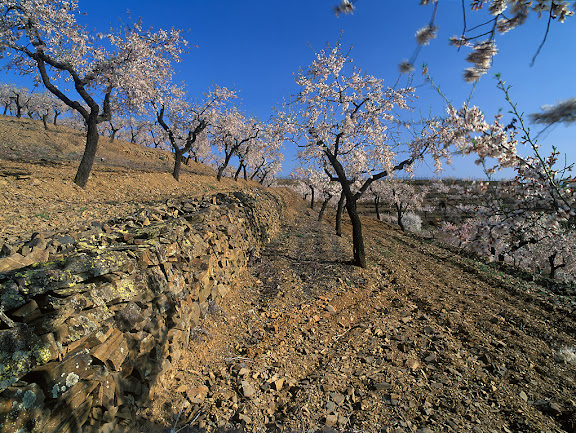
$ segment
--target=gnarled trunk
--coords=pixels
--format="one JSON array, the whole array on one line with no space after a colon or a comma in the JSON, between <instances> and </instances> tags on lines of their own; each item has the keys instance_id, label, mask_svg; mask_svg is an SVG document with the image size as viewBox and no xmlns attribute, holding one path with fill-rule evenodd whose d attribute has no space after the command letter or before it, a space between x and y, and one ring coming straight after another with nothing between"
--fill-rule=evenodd
<instances>
[{"instance_id":1,"label":"gnarled trunk","mask_svg":"<svg viewBox=\"0 0 576 433\"><path fill-rule=\"evenodd\" d=\"M318 216L318 220L319 222L322 221L324 213L330 200L332 197L332 195L329 195L324 201L322 204L321 209Z\"/></svg>"},{"instance_id":2,"label":"gnarled trunk","mask_svg":"<svg viewBox=\"0 0 576 433\"><path fill-rule=\"evenodd\" d=\"M174 153L175 157L174 166L172 174L175 180L179 181L179 179L181 168L183 156L183 154L182 150L176 147L174 149Z\"/></svg>"},{"instance_id":3,"label":"gnarled trunk","mask_svg":"<svg viewBox=\"0 0 576 433\"><path fill-rule=\"evenodd\" d=\"M352 225L353 245L353 252L354 258L352 264L364 268L366 267L365 247L364 246L363 238L361 221L357 211L357 202L351 197L347 197L346 202L346 208Z\"/></svg>"},{"instance_id":4,"label":"gnarled trunk","mask_svg":"<svg viewBox=\"0 0 576 433\"><path fill-rule=\"evenodd\" d=\"M91 172L97 150L99 137L96 120L96 116L90 116L86 121L87 132L86 137L86 144L83 156L74 179L74 183L84 189L86 185Z\"/></svg>"},{"instance_id":5,"label":"gnarled trunk","mask_svg":"<svg viewBox=\"0 0 576 433\"><path fill-rule=\"evenodd\" d=\"M231 153L230 155L226 155L223 165L218 168L217 177L217 181L221 181L222 176L224 171L228 165L229 162L231 158Z\"/></svg>"},{"instance_id":6,"label":"gnarled trunk","mask_svg":"<svg viewBox=\"0 0 576 433\"><path fill-rule=\"evenodd\" d=\"M553 254L548 257L548 259L550 267L550 278L555 280L556 276L556 271L561 268L566 266L566 265L565 261L560 264L556 265L555 262L557 256L557 252L554 252Z\"/></svg>"},{"instance_id":7,"label":"gnarled trunk","mask_svg":"<svg viewBox=\"0 0 576 433\"><path fill-rule=\"evenodd\" d=\"M336 221L336 226L335 228L337 237L338 236L342 236L342 215L344 207L345 201L345 196L343 191L342 191L338 204L337 208Z\"/></svg>"},{"instance_id":8,"label":"gnarled trunk","mask_svg":"<svg viewBox=\"0 0 576 433\"><path fill-rule=\"evenodd\" d=\"M397 222L399 226L402 231L406 231L403 221L403 210L401 205L395 204L395 205L397 212Z\"/></svg>"},{"instance_id":9,"label":"gnarled trunk","mask_svg":"<svg viewBox=\"0 0 576 433\"><path fill-rule=\"evenodd\" d=\"M311 201L310 208L313 209L314 209L315 195L315 191L313 187L314 186L308 185L311 191Z\"/></svg>"},{"instance_id":10,"label":"gnarled trunk","mask_svg":"<svg viewBox=\"0 0 576 433\"><path fill-rule=\"evenodd\" d=\"M238 177L241 171L243 166L242 165L241 163L235 173L234 178L235 182L236 181L238 180Z\"/></svg>"}]
</instances>

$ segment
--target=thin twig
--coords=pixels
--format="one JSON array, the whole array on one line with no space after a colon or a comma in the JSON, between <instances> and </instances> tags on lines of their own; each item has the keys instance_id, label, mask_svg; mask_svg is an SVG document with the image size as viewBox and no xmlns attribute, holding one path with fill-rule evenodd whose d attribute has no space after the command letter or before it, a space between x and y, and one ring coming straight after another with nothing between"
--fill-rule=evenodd
<instances>
[{"instance_id":1,"label":"thin twig","mask_svg":"<svg viewBox=\"0 0 576 433\"><path fill-rule=\"evenodd\" d=\"M533 57L531 62L529 66L532 67L535 63L535 61L546 41L548 36L553 12L553 7L551 7L549 17L545 34L543 39L534 56Z\"/></svg>"},{"instance_id":2,"label":"thin twig","mask_svg":"<svg viewBox=\"0 0 576 433\"><path fill-rule=\"evenodd\" d=\"M466 1L462 0L462 3L463 21L464 27L463 25L462 37L464 37L466 33L467 29L466 10L465 2ZM457 48L460 49L460 48L461 47Z\"/></svg>"},{"instance_id":3,"label":"thin twig","mask_svg":"<svg viewBox=\"0 0 576 433\"><path fill-rule=\"evenodd\" d=\"M175 430L179 420L184 410L185 405L188 400L189 399L185 398L180 411L174 423L174 427L171 430L171 432L178 433L183 427L181 429L177 430Z\"/></svg>"},{"instance_id":4,"label":"thin twig","mask_svg":"<svg viewBox=\"0 0 576 433\"><path fill-rule=\"evenodd\" d=\"M479 80L478 80L474 82L472 88L468 97L466 101L466 105L469 106L473 95L478 84Z\"/></svg>"}]
</instances>

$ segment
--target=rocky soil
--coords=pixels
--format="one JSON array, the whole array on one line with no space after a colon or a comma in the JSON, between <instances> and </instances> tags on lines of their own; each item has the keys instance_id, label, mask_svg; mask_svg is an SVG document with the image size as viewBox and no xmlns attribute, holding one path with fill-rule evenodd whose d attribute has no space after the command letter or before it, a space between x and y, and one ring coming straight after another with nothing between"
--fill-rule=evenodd
<instances>
[{"instance_id":1,"label":"rocky soil","mask_svg":"<svg viewBox=\"0 0 576 433\"><path fill-rule=\"evenodd\" d=\"M252 266L243 286L225 299L217 313L208 318L197 338L205 342L162 380L164 391L144 415L153 419L171 414L164 422L184 431L217 431L486 432L576 432L575 364L561 349L575 345L574 298L555 294L537 286L376 221L364 220L371 267L363 271L345 264L350 248L350 237L336 238L329 223L316 223L316 212L301 207L294 220L286 225L283 232Z\"/></svg>"},{"instance_id":2,"label":"rocky soil","mask_svg":"<svg viewBox=\"0 0 576 433\"><path fill-rule=\"evenodd\" d=\"M361 270L345 264L351 257L351 241L348 226L342 238L333 235L332 220L317 222L317 212L294 198L291 217L261 255L252 260L248 269L191 335L189 348L157 382L149 405L136 414L140 423L129 431L150 432L238 431L463 432L576 432L576 352L575 296L560 294L536 284L375 220L363 220L370 267ZM200 165L188 168L179 184L169 177L169 154L119 142L106 146L86 191L71 183L81 142L72 132L61 130L62 140L40 130L39 123L0 118L0 242L12 245L38 231L69 233L97 221L128 214L168 198L246 188L242 182L216 182L210 171Z\"/></svg>"}]
</instances>

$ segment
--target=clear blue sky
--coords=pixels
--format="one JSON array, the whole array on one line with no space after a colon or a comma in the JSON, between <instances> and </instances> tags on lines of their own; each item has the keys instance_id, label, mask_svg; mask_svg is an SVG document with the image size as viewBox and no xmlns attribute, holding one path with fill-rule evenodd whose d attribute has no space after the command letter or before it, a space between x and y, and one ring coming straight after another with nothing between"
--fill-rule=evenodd
<instances>
[{"instance_id":1,"label":"clear blue sky","mask_svg":"<svg viewBox=\"0 0 576 433\"><path fill-rule=\"evenodd\" d=\"M323 48L326 43L334 44L342 36L343 47L352 46L351 56L358 67L392 85L398 76L398 63L411 55L416 46L414 32L429 21L432 6L419 6L419 0L357 0L355 14L336 17L332 10L338 0L291 1L267 0L231 1L142 0L138 1L79 0L79 8L87 14L78 18L90 28L101 32L128 20L128 9L133 19L142 18L145 27L186 29L185 37L192 44L182 63L178 64L177 81L184 81L191 96L200 96L214 83L239 90L243 110L265 120L271 113L271 108L298 91L293 76L300 68L304 68L314 59L314 52ZM532 17L526 25L497 38L499 50L491 72L501 72L505 80L513 85L512 94L522 111L530 113L538 110L541 105L576 96L576 58L573 54L576 43L576 17L569 18L563 25L553 22L547 42L533 67L529 64L544 35L546 20ZM441 0L437 16L438 38L420 52L417 63L426 62L432 75L455 105L460 106L472 87L462 79L462 71L466 67L465 52L459 52L448 44L448 38L461 32L463 22L460 0ZM507 109L504 99L496 88L490 72L480 81L472 101L490 115L495 114L500 107ZM576 161L576 126L566 128L560 125L547 135L546 144L554 143L562 152L568 152L568 161ZM442 111L442 100L431 88L418 88L418 108L426 112ZM482 177L481 171L467 158L446 169L445 175L453 177ZM295 148L286 150L285 175L294 167ZM0 81L27 85L23 78L3 75ZM480 23L481 15L468 11L468 24ZM432 175L432 170L424 166L417 174Z\"/></svg>"}]
</instances>

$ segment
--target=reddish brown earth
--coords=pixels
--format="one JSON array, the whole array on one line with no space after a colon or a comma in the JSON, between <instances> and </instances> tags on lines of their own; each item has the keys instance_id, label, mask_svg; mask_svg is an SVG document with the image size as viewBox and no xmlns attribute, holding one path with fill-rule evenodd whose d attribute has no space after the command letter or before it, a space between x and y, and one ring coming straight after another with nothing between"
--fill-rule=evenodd
<instances>
[{"instance_id":1,"label":"reddish brown earth","mask_svg":"<svg viewBox=\"0 0 576 433\"><path fill-rule=\"evenodd\" d=\"M331 221L317 223L317 213L295 197L282 231L248 268L242 281L233 282L233 289L194 332L187 350L157 382L149 407L138 414L142 422L134 431L222 431L481 432L576 432L576 364L557 355L563 347L576 347L575 300L489 265L371 219L363 219L370 266L364 270L346 265L352 254L348 226L342 238L335 236ZM118 142L103 146L104 161L99 161L86 192L71 184L82 139L66 129L57 139L37 127L42 124L0 117L0 236L12 239L41 230L71 231L91 222L125 214L168 197L208 193L246 187L243 182L216 183L213 173L201 166L188 167L181 183L175 183L167 172L171 161L165 153Z\"/></svg>"}]
</instances>

